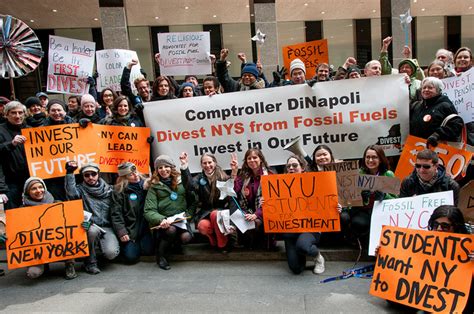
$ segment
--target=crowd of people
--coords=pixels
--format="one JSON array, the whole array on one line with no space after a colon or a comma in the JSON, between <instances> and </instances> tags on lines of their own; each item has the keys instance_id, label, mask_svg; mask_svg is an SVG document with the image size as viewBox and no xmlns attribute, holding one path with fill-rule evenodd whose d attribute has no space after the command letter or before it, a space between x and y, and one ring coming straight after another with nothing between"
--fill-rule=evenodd
<instances>
[{"instance_id":1,"label":"crowd of people","mask_svg":"<svg viewBox=\"0 0 474 314\"><path fill-rule=\"evenodd\" d=\"M289 69L279 68L273 73L273 81L269 82L264 75L262 64L248 62L244 53L237 55L242 62L240 77L236 80L228 72L228 49L222 49L219 58L212 57L214 74L206 77L200 86L197 76L189 74L181 85L172 77L158 76L151 85L146 76L140 76L133 82L138 94L133 93L130 78L131 68L137 65L137 60L131 60L123 70L120 95L109 87L97 93L92 77L90 93L80 96L70 96L67 103L53 98L42 92L21 102L1 97L0 102L0 151L2 156L0 170L0 197L7 209L82 198L84 209L92 214L91 219L81 224L88 234L89 256L84 259L84 270L91 275L100 273L98 261L99 253L108 260L119 259L125 263L136 263L142 255L156 255L156 262L161 269L170 270L169 256L194 239L193 227L208 240L210 246L224 253L239 247L271 250L275 248L277 236L263 232L263 220L261 178L278 172L269 166L263 153L257 148L248 149L240 165L236 155L230 156L230 173L223 170L214 155L207 153L200 157L202 172L193 176L188 167L188 157L185 151L179 156L159 155L150 166L150 175L139 173L135 164L126 162L119 165L116 173L103 176L98 165L93 163L82 165L78 175L73 175L79 165L72 161L65 163L66 177L43 180L29 175L24 146L26 139L21 133L23 128L77 123L84 128L93 123L118 126L145 127L143 103L185 97L211 97L216 94L299 84L321 84L327 81L389 75L394 72L386 54L392 38L388 37L383 40L380 59L370 61L360 70L354 57L348 57L345 63L334 72L328 64L319 64L313 79L305 80L306 64L300 59L293 59ZM426 70L421 69L416 60L410 58L410 49L406 46L403 52L406 58L399 63L398 72L404 74L410 100L409 134L425 139L428 148L418 153L412 174L403 180L399 195L375 191L362 191L363 206L345 208L338 206L342 229L341 238L350 243L358 242L362 247L367 247L372 209L375 201L452 190L456 207L460 188L459 183L447 175L436 154L430 148L437 146L440 141L459 141L463 128L467 129L467 143L473 145L473 122L465 123L457 112L451 100L443 94L443 78L462 74L472 68L472 51L466 47L459 48L455 54L445 49L437 50L433 61ZM279 239L284 240L289 269L296 275L306 268L307 255L314 260L314 274L322 274L325 270L324 259L318 248L322 233L286 233ZM323 165L337 161L329 146L321 145L315 148L312 156L289 156L283 173L323 172ZM368 145L360 159L360 174L394 177L393 167L380 145ZM451 222L451 214L439 217L433 214L430 224L430 229L458 232L454 225L463 224L462 215ZM228 222L228 217L221 212L225 209L241 212L245 220L256 226L244 234ZM233 179L237 199L228 196L221 197L217 182ZM27 277L37 278L47 269L47 265L28 266ZM77 277L73 260L66 260L65 265L65 278L70 279ZM472 164L466 177L472 179ZM161 57L158 53L155 58L158 63ZM446 217L443 225L438 221Z\"/></svg>"}]
</instances>

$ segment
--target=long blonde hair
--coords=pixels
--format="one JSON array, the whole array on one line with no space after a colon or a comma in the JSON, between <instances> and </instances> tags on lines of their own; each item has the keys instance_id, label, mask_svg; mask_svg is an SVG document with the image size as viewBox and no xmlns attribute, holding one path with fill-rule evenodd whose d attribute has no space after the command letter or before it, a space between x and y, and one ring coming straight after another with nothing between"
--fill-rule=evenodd
<instances>
[{"instance_id":1,"label":"long blonde hair","mask_svg":"<svg viewBox=\"0 0 474 314\"><path fill-rule=\"evenodd\" d=\"M176 169L176 167L172 167L170 176L172 179L171 185L170 188L174 191L176 191L177 187L181 180L180 181L181 174ZM160 177L158 173L158 167L154 172L151 178L151 182L152 184L156 184L160 182L161 181Z\"/></svg>"},{"instance_id":2,"label":"long blonde hair","mask_svg":"<svg viewBox=\"0 0 474 314\"><path fill-rule=\"evenodd\" d=\"M118 193L120 193L124 191L127 187L129 185L128 174L127 175L119 176L114 186L114 190ZM144 180L144 184L143 189L147 191L150 186L150 184L151 178L142 174L137 171L137 175L139 176L141 180Z\"/></svg>"}]
</instances>

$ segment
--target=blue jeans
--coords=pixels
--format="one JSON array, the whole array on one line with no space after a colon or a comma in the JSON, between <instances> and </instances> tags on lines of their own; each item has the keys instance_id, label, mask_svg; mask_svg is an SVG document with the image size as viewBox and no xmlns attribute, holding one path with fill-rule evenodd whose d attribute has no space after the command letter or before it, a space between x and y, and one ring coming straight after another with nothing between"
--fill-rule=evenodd
<instances>
[{"instance_id":1,"label":"blue jeans","mask_svg":"<svg viewBox=\"0 0 474 314\"><path fill-rule=\"evenodd\" d=\"M149 232L145 234L140 238L135 241L121 242L121 254L124 262L130 264L137 263L139 260L141 255L149 256L154 254L154 243L152 235Z\"/></svg>"},{"instance_id":2,"label":"blue jeans","mask_svg":"<svg viewBox=\"0 0 474 314\"><path fill-rule=\"evenodd\" d=\"M316 245L319 243L321 233L303 233L299 234L293 233L289 233L287 234L283 234L283 238L285 243L285 248L287 257L288 265L291 271L295 274L299 274L305 269L306 263L306 256L316 257L320 251Z\"/></svg>"}]
</instances>

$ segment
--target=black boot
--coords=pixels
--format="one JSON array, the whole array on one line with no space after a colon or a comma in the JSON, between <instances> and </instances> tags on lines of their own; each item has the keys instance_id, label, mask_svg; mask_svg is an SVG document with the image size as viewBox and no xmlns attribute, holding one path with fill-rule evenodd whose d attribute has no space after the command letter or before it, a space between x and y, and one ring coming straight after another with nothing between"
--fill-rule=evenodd
<instances>
[{"instance_id":1,"label":"black boot","mask_svg":"<svg viewBox=\"0 0 474 314\"><path fill-rule=\"evenodd\" d=\"M158 265L161 269L166 270L170 270L171 268L168 262L165 257L160 257L158 261Z\"/></svg>"}]
</instances>

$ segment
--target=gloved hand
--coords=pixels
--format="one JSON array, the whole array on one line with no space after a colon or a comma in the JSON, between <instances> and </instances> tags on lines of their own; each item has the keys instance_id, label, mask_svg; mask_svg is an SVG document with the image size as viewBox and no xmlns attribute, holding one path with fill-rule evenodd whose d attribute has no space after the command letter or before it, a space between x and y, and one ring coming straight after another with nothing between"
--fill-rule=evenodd
<instances>
[{"instance_id":1,"label":"gloved hand","mask_svg":"<svg viewBox=\"0 0 474 314\"><path fill-rule=\"evenodd\" d=\"M134 108L136 112L140 112L143 111L144 107L142 103L139 103L135 104Z\"/></svg>"},{"instance_id":2,"label":"gloved hand","mask_svg":"<svg viewBox=\"0 0 474 314\"><path fill-rule=\"evenodd\" d=\"M150 144L152 144L154 140L154 137L153 136L149 136L147 139L147 142Z\"/></svg>"},{"instance_id":3,"label":"gloved hand","mask_svg":"<svg viewBox=\"0 0 474 314\"><path fill-rule=\"evenodd\" d=\"M92 77L96 80L98 78L99 74L97 71L95 71Z\"/></svg>"},{"instance_id":4,"label":"gloved hand","mask_svg":"<svg viewBox=\"0 0 474 314\"><path fill-rule=\"evenodd\" d=\"M77 163L69 161L67 162L66 162L65 166L66 172L67 174L71 174L74 173L74 172L78 167Z\"/></svg>"},{"instance_id":5,"label":"gloved hand","mask_svg":"<svg viewBox=\"0 0 474 314\"><path fill-rule=\"evenodd\" d=\"M81 225L83 228L84 229L87 231L91 228L89 227L93 224L89 221L83 221L81 224Z\"/></svg>"},{"instance_id":6,"label":"gloved hand","mask_svg":"<svg viewBox=\"0 0 474 314\"><path fill-rule=\"evenodd\" d=\"M91 86L95 86L96 84L96 82L94 78L90 76L87 78L87 83Z\"/></svg>"},{"instance_id":7,"label":"gloved hand","mask_svg":"<svg viewBox=\"0 0 474 314\"><path fill-rule=\"evenodd\" d=\"M428 137L427 142L427 148L431 147L435 147L438 146L439 135L435 132L433 134Z\"/></svg>"},{"instance_id":8,"label":"gloved hand","mask_svg":"<svg viewBox=\"0 0 474 314\"><path fill-rule=\"evenodd\" d=\"M317 81L316 79L311 79L313 80L308 80L307 82L308 86L313 87L314 85Z\"/></svg>"},{"instance_id":9,"label":"gloved hand","mask_svg":"<svg viewBox=\"0 0 474 314\"><path fill-rule=\"evenodd\" d=\"M280 70L279 65L277 65L277 70L273 72L273 76L275 84L276 83L280 83L283 78L284 80L284 78L287 73L287 69L283 66L282 67Z\"/></svg>"},{"instance_id":10,"label":"gloved hand","mask_svg":"<svg viewBox=\"0 0 474 314\"><path fill-rule=\"evenodd\" d=\"M144 68L143 70L141 67L140 72L145 78L147 78L147 74L144 70Z\"/></svg>"},{"instance_id":11,"label":"gloved hand","mask_svg":"<svg viewBox=\"0 0 474 314\"><path fill-rule=\"evenodd\" d=\"M81 128L86 128L91 120L87 118L81 118L78 122Z\"/></svg>"},{"instance_id":12,"label":"gloved hand","mask_svg":"<svg viewBox=\"0 0 474 314\"><path fill-rule=\"evenodd\" d=\"M385 197L385 193L380 191L377 191L376 190L374 199L377 201L383 201L384 197Z\"/></svg>"},{"instance_id":13,"label":"gloved hand","mask_svg":"<svg viewBox=\"0 0 474 314\"><path fill-rule=\"evenodd\" d=\"M1 234L0 237L0 243L5 242L6 242L7 238L7 235L5 234Z\"/></svg>"}]
</instances>

